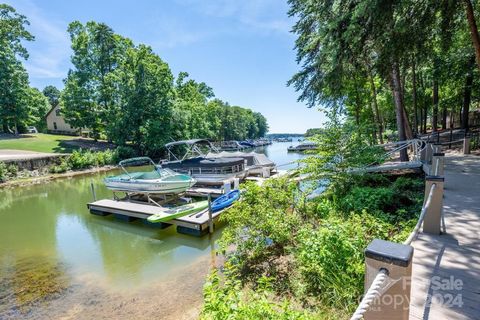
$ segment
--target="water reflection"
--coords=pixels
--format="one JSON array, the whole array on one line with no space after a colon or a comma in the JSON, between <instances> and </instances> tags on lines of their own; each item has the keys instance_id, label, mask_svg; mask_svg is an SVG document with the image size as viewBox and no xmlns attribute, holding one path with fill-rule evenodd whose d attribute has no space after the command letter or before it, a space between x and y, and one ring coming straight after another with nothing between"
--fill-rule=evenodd
<instances>
[{"instance_id":1,"label":"water reflection","mask_svg":"<svg viewBox=\"0 0 480 320\"><path fill-rule=\"evenodd\" d=\"M161 230L144 225L141 220L130 223L118 221L113 217L100 217L89 214L86 204L92 200L90 184L94 184L98 198L111 198L111 192L104 188L102 180L110 172L58 180L24 187L0 190L0 318L42 318L41 313L47 318L53 313L59 317L64 316L59 310L67 309L71 312L86 312L76 308L78 303L87 304L92 310L116 313L109 305L114 301L130 301L144 294L146 301L152 297L166 301L164 308L168 308L169 294L183 299L201 301L201 290L206 272L211 264L215 264L215 241L221 234L220 229L211 237L207 236L199 238L176 233L174 226ZM279 165L297 159L302 155L287 153L287 147L292 143L276 143L262 150ZM127 302L130 314L137 314L136 306ZM90 305L93 300L99 305L95 308ZM182 312L183 306L175 306ZM152 313L154 309L147 305Z\"/></svg>"}]
</instances>

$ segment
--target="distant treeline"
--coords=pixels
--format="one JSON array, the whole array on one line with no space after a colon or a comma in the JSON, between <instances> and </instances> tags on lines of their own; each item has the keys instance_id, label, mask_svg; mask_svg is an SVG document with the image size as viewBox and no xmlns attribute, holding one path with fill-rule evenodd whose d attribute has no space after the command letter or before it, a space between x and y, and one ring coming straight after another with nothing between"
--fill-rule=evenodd
<instances>
[{"instance_id":1,"label":"distant treeline","mask_svg":"<svg viewBox=\"0 0 480 320\"><path fill-rule=\"evenodd\" d=\"M50 85L42 92L29 87L28 76L20 59L26 59L28 54L21 41L31 41L34 37L24 28L28 23L25 17L19 14L9 5L0 4L1 20L6 22L0 24L0 54L5 62L0 65L0 86L5 94L0 94L0 123L5 131L16 132L29 125L35 125L44 130L44 116L49 107L59 104L66 121L75 128L88 128L94 138L106 139L119 145L133 147L141 152L155 153L166 143L174 140L194 138L206 138L218 140L239 140L262 137L269 131L266 118L260 113L216 99L212 89L204 83L189 78L187 72L181 72L175 77L167 64L148 46L141 44L136 45L132 40L117 34L107 24L92 22L84 24L74 20L68 27L73 53L71 57L73 68L68 71L63 92Z\"/></svg>"},{"instance_id":2,"label":"distant treeline","mask_svg":"<svg viewBox=\"0 0 480 320\"><path fill-rule=\"evenodd\" d=\"M301 137L305 136L303 134L295 133L270 133L272 134L267 134L267 137L270 139L284 138L293 137Z\"/></svg>"}]
</instances>

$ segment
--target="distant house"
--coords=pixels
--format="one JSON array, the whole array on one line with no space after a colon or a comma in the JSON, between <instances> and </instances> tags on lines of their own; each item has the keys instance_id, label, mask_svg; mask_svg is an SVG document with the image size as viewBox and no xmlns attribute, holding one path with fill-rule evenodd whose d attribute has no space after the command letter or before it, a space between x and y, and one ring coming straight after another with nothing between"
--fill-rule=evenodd
<instances>
[{"instance_id":1,"label":"distant house","mask_svg":"<svg viewBox=\"0 0 480 320\"><path fill-rule=\"evenodd\" d=\"M49 133L63 134L72 135L80 135L80 130L76 128L71 127L65 120L61 113L60 105L51 108L46 116L47 128Z\"/></svg>"}]
</instances>

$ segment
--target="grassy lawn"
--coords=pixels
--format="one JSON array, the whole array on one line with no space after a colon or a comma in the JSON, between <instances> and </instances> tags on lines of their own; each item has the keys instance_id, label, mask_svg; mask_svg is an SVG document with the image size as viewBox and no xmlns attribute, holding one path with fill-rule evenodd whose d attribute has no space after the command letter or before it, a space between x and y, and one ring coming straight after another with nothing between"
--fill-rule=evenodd
<instances>
[{"instance_id":1,"label":"grassy lawn","mask_svg":"<svg viewBox=\"0 0 480 320\"><path fill-rule=\"evenodd\" d=\"M78 139L80 137L74 136L55 135L38 133L40 134L27 134L21 135L17 138L6 138L0 137L0 149L9 149L24 150L51 153L69 153L78 148L78 146L66 144L70 140Z\"/></svg>"}]
</instances>

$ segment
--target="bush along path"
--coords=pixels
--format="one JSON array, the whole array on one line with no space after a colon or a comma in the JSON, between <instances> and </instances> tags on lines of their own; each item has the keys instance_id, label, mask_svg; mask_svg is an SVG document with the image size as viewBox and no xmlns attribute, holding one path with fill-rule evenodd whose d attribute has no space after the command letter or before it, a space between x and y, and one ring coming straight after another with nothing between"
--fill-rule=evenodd
<instances>
[{"instance_id":1,"label":"bush along path","mask_svg":"<svg viewBox=\"0 0 480 320\"><path fill-rule=\"evenodd\" d=\"M364 267L363 250L374 237L399 242L406 239L417 220L423 202L423 179L415 174L400 176L371 174L356 177L341 188L333 185L314 201L306 201L296 184L282 179L271 179L261 187L253 184L248 184L242 200L221 216L227 224L219 248L227 258L223 269L212 272L204 288L205 301L201 319L348 319L363 292Z\"/></svg>"},{"instance_id":2,"label":"bush along path","mask_svg":"<svg viewBox=\"0 0 480 320\"><path fill-rule=\"evenodd\" d=\"M49 179L54 177L69 176L89 172L93 170L98 171L99 169L106 170L112 169L115 164L124 157L124 151L116 149L96 152L79 150L73 151L73 153L65 157L59 159L58 163L32 171L24 170L19 170L15 164L7 164L0 161L0 186L7 185L11 186L21 184L27 184L31 182L35 182Z\"/></svg>"}]
</instances>

